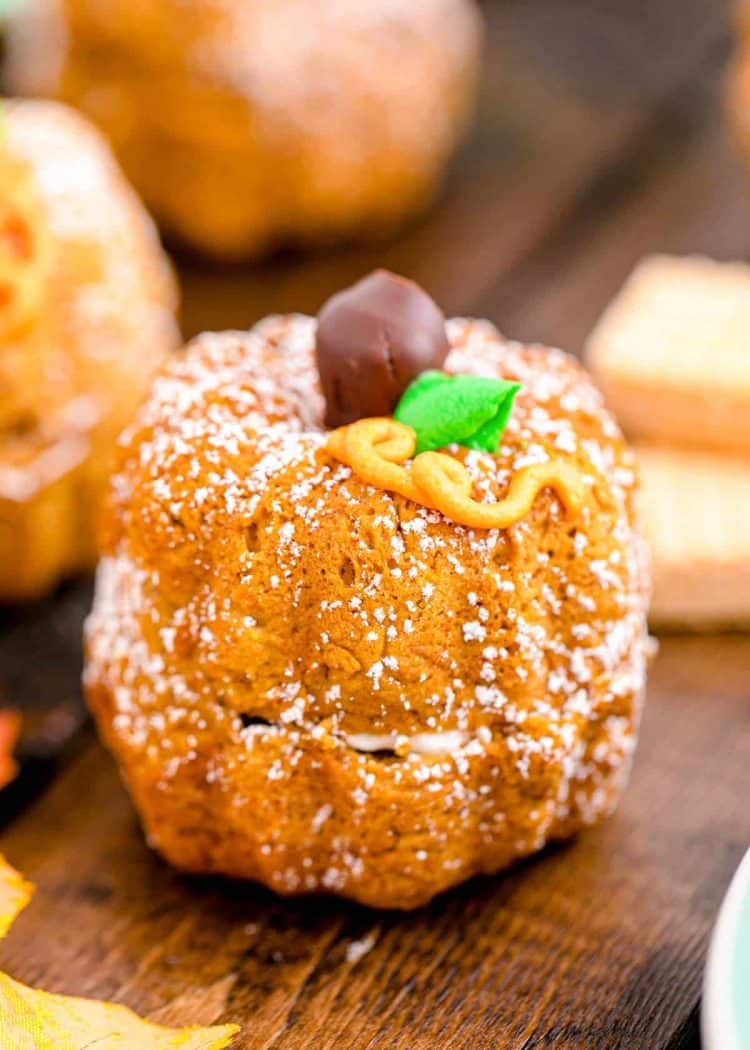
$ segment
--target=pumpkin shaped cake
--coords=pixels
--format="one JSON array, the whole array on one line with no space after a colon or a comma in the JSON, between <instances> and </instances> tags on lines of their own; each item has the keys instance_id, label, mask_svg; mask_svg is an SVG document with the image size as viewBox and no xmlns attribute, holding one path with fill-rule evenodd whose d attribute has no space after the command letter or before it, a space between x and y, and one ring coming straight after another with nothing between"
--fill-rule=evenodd
<instances>
[{"instance_id":1,"label":"pumpkin shaped cake","mask_svg":"<svg viewBox=\"0 0 750 1050\"><path fill-rule=\"evenodd\" d=\"M0 530L0 602L37 598L65 576L95 564L94 520L111 467L116 436L130 418L149 381L179 337L174 316L176 296L171 272L152 223L122 176L101 136L82 118L56 102L5 102L0 113Z\"/></svg>"},{"instance_id":2,"label":"pumpkin shaped cake","mask_svg":"<svg viewBox=\"0 0 750 1050\"><path fill-rule=\"evenodd\" d=\"M161 373L124 439L106 518L94 608L87 625L86 693L103 737L117 758L153 845L180 869L253 878L286 895L327 890L379 907L412 908L473 874L495 871L611 813L625 784L637 735L646 664L647 571L633 507L636 480L632 455L584 370L564 352L507 342L489 322L444 318L425 292L409 282L380 271L329 301L316 319L297 315L268 317L250 331L201 335Z\"/></svg>"},{"instance_id":3,"label":"pumpkin shaped cake","mask_svg":"<svg viewBox=\"0 0 750 1050\"><path fill-rule=\"evenodd\" d=\"M222 257L254 256L281 243L315 243L353 237L380 237L429 204L474 105L482 25L474 0L369 0L365 3L338 0L192 0L41 0L21 7L9 37L9 76L15 92L59 98L83 110L108 136L130 179L164 227L200 251Z\"/></svg>"}]
</instances>

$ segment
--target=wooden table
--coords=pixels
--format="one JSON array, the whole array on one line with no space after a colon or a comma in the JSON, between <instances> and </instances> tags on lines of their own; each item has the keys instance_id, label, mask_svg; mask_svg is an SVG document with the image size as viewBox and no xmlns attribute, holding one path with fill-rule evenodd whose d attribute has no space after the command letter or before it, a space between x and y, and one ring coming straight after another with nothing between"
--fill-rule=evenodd
<instances>
[{"instance_id":1,"label":"wooden table","mask_svg":"<svg viewBox=\"0 0 750 1050\"><path fill-rule=\"evenodd\" d=\"M641 744L625 803L609 823L500 877L475 881L412 915L380 914L327 898L284 903L256 886L179 877L148 851L111 761L84 723L78 685L80 624L90 598L89 584L80 582L37 608L4 614L0 628L0 679L3 698L27 708L26 764L19 782L0 797L3 827L0 849L38 885L38 894L0 950L0 965L19 978L53 990L118 1000L167 1023L238 1021L244 1026L237 1048L370 1047L680 1049L698 1046L697 1015L707 936L728 880L750 838L750 638L666 637L652 671ZM487 67L479 123L461 155L440 208L394 243L305 258L285 256L259 269L218 270L184 259L184 330L247 325L268 311L315 311L324 297L378 263L409 274L427 285L448 312L486 315L512 336L556 343L577 351L596 316L640 255L651 250L707 251L719 257L747 256L750 245L750 185L729 147L721 117L721 75L731 43L726 3L714 0L520 0L486 7L489 23Z\"/></svg>"}]
</instances>

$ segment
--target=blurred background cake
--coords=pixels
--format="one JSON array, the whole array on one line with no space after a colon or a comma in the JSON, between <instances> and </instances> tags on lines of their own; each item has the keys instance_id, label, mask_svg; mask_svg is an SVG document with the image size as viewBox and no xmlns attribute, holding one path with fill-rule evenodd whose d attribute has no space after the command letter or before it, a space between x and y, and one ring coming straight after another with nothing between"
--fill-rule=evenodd
<instances>
[{"instance_id":1,"label":"blurred background cake","mask_svg":"<svg viewBox=\"0 0 750 1050\"><path fill-rule=\"evenodd\" d=\"M155 229L123 177L101 135L85 119L58 103L29 101L2 104L0 142L0 602L36 597L67 575L95 562L93 531L100 493L108 477L115 438L128 420L153 372L179 338L175 319L176 295L171 270L161 249Z\"/></svg>"},{"instance_id":2,"label":"blurred background cake","mask_svg":"<svg viewBox=\"0 0 750 1050\"><path fill-rule=\"evenodd\" d=\"M59 98L81 109L105 131L134 185L166 229L202 251L222 257L252 256L280 243L325 241L353 236L381 236L428 203L469 116L475 94L481 33L480 17L471 0L370 0L365 4L326 0L311 6L303 0L94 0L31 0L23 6L10 34L8 75L14 92Z\"/></svg>"}]
</instances>

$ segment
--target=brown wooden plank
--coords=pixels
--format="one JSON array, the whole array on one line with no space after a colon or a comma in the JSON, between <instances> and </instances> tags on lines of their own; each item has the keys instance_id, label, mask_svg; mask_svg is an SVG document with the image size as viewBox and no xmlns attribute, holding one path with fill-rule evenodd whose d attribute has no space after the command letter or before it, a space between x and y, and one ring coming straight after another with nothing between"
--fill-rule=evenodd
<instances>
[{"instance_id":1,"label":"brown wooden plank","mask_svg":"<svg viewBox=\"0 0 750 1050\"><path fill-rule=\"evenodd\" d=\"M20 763L20 774L13 783L0 792L0 825L10 819L42 791L68 750L74 751L76 738L86 721L86 713L80 688L81 654L81 625L91 600L91 587L87 580L64 587L49 599L33 607L0 610L0 706L18 707L23 713L22 735L16 753Z\"/></svg>"},{"instance_id":2,"label":"brown wooden plank","mask_svg":"<svg viewBox=\"0 0 750 1050\"><path fill-rule=\"evenodd\" d=\"M667 639L654 667L643 735L632 782L619 814L608 823L500 878L477 880L412 915L379 914L326 898L284 903L255 886L180 877L148 852L108 757L96 746L89 748L30 812L3 835L0 848L39 885L37 896L0 950L0 962L16 977L56 990L113 998L166 1019L237 1020L245 1025L239 1047L375 1046L552 1047L660 1048L687 1022L698 996L707 934L730 874L750 837L746 792L750 750L750 639Z\"/></svg>"}]
</instances>

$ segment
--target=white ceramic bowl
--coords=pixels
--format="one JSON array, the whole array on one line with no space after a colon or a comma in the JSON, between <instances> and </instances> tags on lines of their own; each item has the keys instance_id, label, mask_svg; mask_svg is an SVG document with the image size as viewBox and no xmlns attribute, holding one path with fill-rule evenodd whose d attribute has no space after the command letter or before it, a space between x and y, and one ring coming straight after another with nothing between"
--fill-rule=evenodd
<instances>
[{"instance_id":1,"label":"white ceramic bowl","mask_svg":"<svg viewBox=\"0 0 750 1050\"><path fill-rule=\"evenodd\" d=\"M705 1050L750 1050L750 851L748 851L734 876L722 905L712 938L706 967L702 1014L702 1033Z\"/></svg>"}]
</instances>

